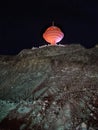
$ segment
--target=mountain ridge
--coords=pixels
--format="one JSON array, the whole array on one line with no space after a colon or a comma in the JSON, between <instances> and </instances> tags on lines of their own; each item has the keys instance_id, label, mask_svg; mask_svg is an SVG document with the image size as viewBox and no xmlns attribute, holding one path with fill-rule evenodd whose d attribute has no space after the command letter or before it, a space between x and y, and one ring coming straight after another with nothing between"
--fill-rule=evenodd
<instances>
[{"instance_id":1,"label":"mountain ridge","mask_svg":"<svg viewBox=\"0 0 98 130\"><path fill-rule=\"evenodd\" d=\"M70 130L82 128L82 124L85 123L85 127L92 128L94 129L98 127L98 116L97 111L98 103L97 105L98 97L97 99L98 93L98 53L98 49L97 47L89 49L86 49L79 45L56 46L42 46L41 48L25 49L21 51L18 55L10 56L0 56L0 106L1 104L0 111L0 128L5 130L9 129L20 130L18 129L27 130L35 129L46 130L56 130L60 129L65 130ZM10 123L17 124L16 126L11 126ZM91 117L91 113L93 114Z\"/></svg>"}]
</instances>

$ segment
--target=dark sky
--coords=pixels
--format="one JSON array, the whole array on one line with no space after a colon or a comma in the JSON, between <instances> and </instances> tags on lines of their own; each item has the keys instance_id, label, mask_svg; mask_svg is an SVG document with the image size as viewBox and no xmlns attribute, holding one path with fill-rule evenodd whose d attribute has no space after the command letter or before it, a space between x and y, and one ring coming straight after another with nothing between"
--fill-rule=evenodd
<instances>
[{"instance_id":1,"label":"dark sky","mask_svg":"<svg viewBox=\"0 0 98 130\"><path fill-rule=\"evenodd\" d=\"M73 44L79 43L87 48L93 47L94 45L98 43L98 3L94 0L32 0L32 3L28 0L22 2L21 0L20 1L16 1L12 0L14 1L8 1L8 3L4 1L3 2L0 6L1 17L0 18L0 54L15 54L19 53L22 49L31 48L34 46L40 46L46 44L46 43L42 37L43 32L44 32L47 27L51 26L52 21L54 21L56 26L60 27L63 32L64 32L65 36L61 42L59 43L62 44L68 44L75 43Z\"/></svg>"}]
</instances>

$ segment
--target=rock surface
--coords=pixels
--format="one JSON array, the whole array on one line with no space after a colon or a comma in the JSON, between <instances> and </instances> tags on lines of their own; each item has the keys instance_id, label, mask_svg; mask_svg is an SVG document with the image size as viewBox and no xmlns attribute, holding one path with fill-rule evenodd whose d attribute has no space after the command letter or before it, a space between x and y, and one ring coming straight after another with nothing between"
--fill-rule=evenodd
<instances>
[{"instance_id":1,"label":"rock surface","mask_svg":"<svg viewBox=\"0 0 98 130\"><path fill-rule=\"evenodd\" d=\"M47 46L38 48L26 49L22 51L17 55L13 56L0 56L0 129L3 130L82 130L87 129L98 130L98 49L97 47L89 49L86 49L79 45L70 45L62 46L56 45L58 46Z\"/></svg>"}]
</instances>

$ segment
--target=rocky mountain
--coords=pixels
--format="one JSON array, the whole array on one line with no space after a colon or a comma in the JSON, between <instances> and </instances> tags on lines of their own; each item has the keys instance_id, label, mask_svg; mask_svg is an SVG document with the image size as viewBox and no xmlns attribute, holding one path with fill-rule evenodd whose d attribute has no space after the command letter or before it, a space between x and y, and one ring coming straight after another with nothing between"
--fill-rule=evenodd
<instances>
[{"instance_id":1,"label":"rocky mountain","mask_svg":"<svg viewBox=\"0 0 98 130\"><path fill-rule=\"evenodd\" d=\"M98 48L96 47L90 49L86 49L79 45L70 45L62 46L58 45L56 46L43 46L39 48L25 49L21 51L18 55L10 56L1 55L0 58L0 130L85 130L98 130Z\"/></svg>"}]
</instances>

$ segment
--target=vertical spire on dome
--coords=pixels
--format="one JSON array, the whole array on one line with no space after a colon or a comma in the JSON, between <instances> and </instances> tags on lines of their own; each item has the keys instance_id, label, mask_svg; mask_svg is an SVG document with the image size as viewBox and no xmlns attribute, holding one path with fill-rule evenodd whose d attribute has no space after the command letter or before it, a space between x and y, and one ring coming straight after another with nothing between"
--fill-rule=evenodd
<instances>
[{"instance_id":1,"label":"vertical spire on dome","mask_svg":"<svg viewBox=\"0 0 98 130\"><path fill-rule=\"evenodd\" d=\"M54 26L54 21L52 21L52 26Z\"/></svg>"}]
</instances>

